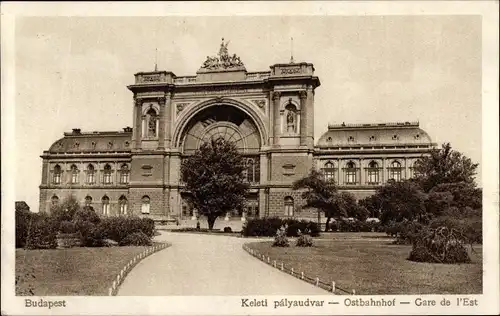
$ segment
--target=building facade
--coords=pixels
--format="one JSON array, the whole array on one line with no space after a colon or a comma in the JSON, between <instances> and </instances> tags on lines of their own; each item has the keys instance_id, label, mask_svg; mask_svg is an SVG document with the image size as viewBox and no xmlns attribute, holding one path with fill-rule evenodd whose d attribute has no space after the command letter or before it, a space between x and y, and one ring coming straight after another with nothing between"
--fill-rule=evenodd
<instances>
[{"instance_id":1,"label":"building facade","mask_svg":"<svg viewBox=\"0 0 500 316\"><path fill-rule=\"evenodd\" d=\"M307 175L312 167L323 170L326 178L333 178L341 189L349 190L359 198L372 194L376 188L391 179L399 180L411 177L414 162L434 146L429 136L415 123L332 125L314 144L314 97L321 80L314 75L314 66L309 63L272 64L270 71L248 72L238 56L228 54L227 44L223 41L217 56L208 58L194 76L179 76L167 71L142 72L135 74L135 83L127 87L133 94L132 111L134 127L126 127L121 131L99 132L83 132L79 129L74 129L55 142L42 156L42 182L40 186L40 211L46 211L71 193L83 204L92 205L96 211L104 216L133 214L159 219L186 219L197 215L186 202L187 193L180 180L181 161L192 154L205 141L222 137L235 143L247 162L246 178L250 184L245 210L228 215L238 217L277 216L313 217L317 213L301 209L302 201L299 192L291 190L292 182Z\"/></svg>"}]
</instances>

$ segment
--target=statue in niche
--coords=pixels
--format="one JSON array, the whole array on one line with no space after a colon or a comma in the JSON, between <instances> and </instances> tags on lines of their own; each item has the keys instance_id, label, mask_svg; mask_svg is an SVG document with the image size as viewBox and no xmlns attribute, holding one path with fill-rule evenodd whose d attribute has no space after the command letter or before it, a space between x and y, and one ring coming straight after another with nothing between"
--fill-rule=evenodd
<instances>
[{"instance_id":1,"label":"statue in niche","mask_svg":"<svg viewBox=\"0 0 500 316\"><path fill-rule=\"evenodd\" d=\"M287 117L286 116L287 126L287 132L295 132L295 114L292 110L288 110Z\"/></svg>"},{"instance_id":2,"label":"statue in niche","mask_svg":"<svg viewBox=\"0 0 500 316\"><path fill-rule=\"evenodd\" d=\"M147 113L148 131L148 137L156 137L156 121L157 119L155 110L151 108Z\"/></svg>"}]
</instances>

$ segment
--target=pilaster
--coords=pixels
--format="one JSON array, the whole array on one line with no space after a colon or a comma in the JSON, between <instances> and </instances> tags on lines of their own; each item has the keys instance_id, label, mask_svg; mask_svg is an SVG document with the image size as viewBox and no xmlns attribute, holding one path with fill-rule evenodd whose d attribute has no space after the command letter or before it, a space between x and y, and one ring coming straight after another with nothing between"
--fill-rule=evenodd
<instances>
[{"instance_id":1,"label":"pilaster","mask_svg":"<svg viewBox=\"0 0 500 316\"><path fill-rule=\"evenodd\" d=\"M279 143L280 129L281 125L280 118L280 106L281 92L276 91L272 93L273 107L273 118L274 122L273 131L273 145L278 147Z\"/></svg>"}]
</instances>

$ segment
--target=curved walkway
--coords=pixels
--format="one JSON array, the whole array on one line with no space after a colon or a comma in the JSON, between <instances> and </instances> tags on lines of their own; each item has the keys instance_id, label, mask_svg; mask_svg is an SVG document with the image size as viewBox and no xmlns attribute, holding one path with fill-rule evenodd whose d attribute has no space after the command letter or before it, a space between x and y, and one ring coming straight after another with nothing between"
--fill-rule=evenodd
<instances>
[{"instance_id":1,"label":"curved walkway","mask_svg":"<svg viewBox=\"0 0 500 316\"><path fill-rule=\"evenodd\" d=\"M296 295L328 295L326 291L288 275L261 262L244 251L242 245L251 240L247 239L225 236L164 232L155 239L170 242L172 246L148 257L143 260L128 274L116 295L138 296L201 295L277 295L281 294Z\"/></svg>"}]
</instances>

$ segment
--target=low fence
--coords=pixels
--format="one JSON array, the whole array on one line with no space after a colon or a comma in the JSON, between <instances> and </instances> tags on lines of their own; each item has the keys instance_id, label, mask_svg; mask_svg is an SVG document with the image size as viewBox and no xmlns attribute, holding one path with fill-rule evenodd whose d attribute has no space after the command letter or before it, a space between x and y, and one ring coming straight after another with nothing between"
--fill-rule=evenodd
<instances>
[{"instance_id":1,"label":"low fence","mask_svg":"<svg viewBox=\"0 0 500 316\"><path fill-rule=\"evenodd\" d=\"M154 245L149 247L129 261L121 270L113 281L111 286L109 287L108 294L109 296L113 296L117 294L119 286L123 283L123 281L130 271L143 259L154 253L155 253L170 246L170 244L166 243L160 243L162 244Z\"/></svg>"},{"instance_id":2,"label":"low fence","mask_svg":"<svg viewBox=\"0 0 500 316\"><path fill-rule=\"evenodd\" d=\"M276 268L297 278L321 288L330 292L334 294L338 293L345 294L350 294L355 295L356 293L354 289L350 291L342 288L337 285L335 281L325 282L317 277L314 278L305 274L303 271L295 271L293 267L292 268L285 266L284 262L279 262L265 255L260 253L244 244L243 249L251 255L264 262Z\"/></svg>"}]
</instances>

